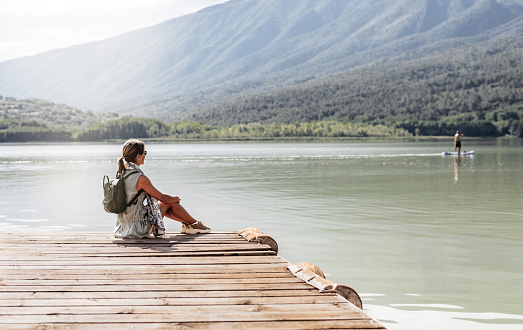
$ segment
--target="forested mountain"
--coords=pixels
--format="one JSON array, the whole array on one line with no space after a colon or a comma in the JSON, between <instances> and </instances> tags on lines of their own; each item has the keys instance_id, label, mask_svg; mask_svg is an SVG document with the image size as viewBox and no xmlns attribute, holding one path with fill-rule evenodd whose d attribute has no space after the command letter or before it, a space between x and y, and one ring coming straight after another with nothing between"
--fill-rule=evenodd
<instances>
[{"instance_id":1,"label":"forested mountain","mask_svg":"<svg viewBox=\"0 0 523 330\"><path fill-rule=\"evenodd\" d=\"M523 133L523 35L515 37L484 42L479 44L446 51L426 58L415 60L399 60L392 64L387 63L349 70L327 78L317 79L300 85L249 97L245 97L214 105L188 115L187 118L213 124L226 125L255 122L264 123L287 123L326 120L349 121L372 123L384 123L406 128L413 133L417 132L422 135L436 135L449 134L460 126L469 128L469 134L483 136L507 134L516 135Z\"/></svg>"},{"instance_id":2,"label":"forested mountain","mask_svg":"<svg viewBox=\"0 0 523 330\"><path fill-rule=\"evenodd\" d=\"M505 40L523 34L523 0L245 0L233 0L151 27L109 39L0 63L0 94L21 98L41 98L86 109L156 117L170 120L183 118L188 111L198 117L199 109L251 95L285 89L307 82L315 84L333 75L351 75L362 71L360 80L382 86L376 79L394 80L372 72L394 67L395 63L409 71L407 59L417 66L417 61L447 51L447 60L452 60L454 50L461 52L465 45L484 45L488 41ZM360 115L361 110L343 109L332 116L341 119L343 113ZM462 69L454 66L452 75ZM307 111L302 117L313 118ZM206 112L200 118L210 118ZM402 109L389 109L396 113ZM382 110L366 109L371 112ZM332 78L346 80L351 78Z\"/></svg>"},{"instance_id":3,"label":"forested mountain","mask_svg":"<svg viewBox=\"0 0 523 330\"><path fill-rule=\"evenodd\" d=\"M87 129L95 124L117 118L119 114L113 113L95 113L92 111L85 111L63 104L59 104L37 99L18 99L11 97L4 97L0 95L0 120L24 120L27 122L32 121L44 123L51 128L68 129Z\"/></svg>"},{"instance_id":4,"label":"forested mountain","mask_svg":"<svg viewBox=\"0 0 523 330\"><path fill-rule=\"evenodd\" d=\"M115 113L95 113L92 111L83 111L64 104L57 104L43 100L37 99L18 99L11 97L4 97L0 94L0 142L57 141L72 141L74 132L77 135L87 132L95 125L113 120L119 116Z\"/></svg>"}]
</instances>

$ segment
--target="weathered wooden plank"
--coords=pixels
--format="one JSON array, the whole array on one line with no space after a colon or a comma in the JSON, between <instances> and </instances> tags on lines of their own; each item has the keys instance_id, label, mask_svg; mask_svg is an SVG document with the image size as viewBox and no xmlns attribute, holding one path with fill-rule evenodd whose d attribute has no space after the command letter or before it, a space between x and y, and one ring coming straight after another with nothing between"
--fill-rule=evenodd
<instances>
[{"instance_id":1,"label":"weathered wooden plank","mask_svg":"<svg viewBox=\"0 0 523 330\"><path fill-rule=\"evenodd\" d=\"M80 239L63 242L56 240L34 241L7 241L3 239L0 240L0 248L6 248L11 247L23 248L36 243L44 247L54 247L71 248L75 246L83 246L87 248L91 247L112 248L123 248L136 246L147 247L162 247L160 246L172 247L187 246L185 247L200 246L233 245L238 246L250 246L265 245L257 242L250 242L240 237L233 239L221 239L203 238L192 240L187 239L185 240L151 240L98 240L94 241L90 240L84 240Z\"/></svg>"},{"instance_id":2,"label":"weathered wooden plank","mask_svg":"<svg viewBox=\"0 0 523 330\"><path fill-rule=\"evenodd\" d=\"M89 269L97 272L106 269L113 271L117 269L131 270L136 269L138 273L142 273L144 269L150 269L151 272L155 272L155 270L170 271L189 269L199 269L200 267L204 271L207 269L216 269L216 263L208 263L200 264L196 263L178 264L155 264L154 268L151 265L156 258L150 258L152 263L146 264L133 264L132 267L127 266L121 263L115 263L100 265L100 267L96 267L96 265L73 265L65 263L67 265L48 265L44 264L40 265L26 265L22 264L0 265L0 271L15 271L22 268L31 269L49 269L49 267L56 267L55 271L80 270ZM265 263L257 260L253 260L249 263L222 263L219 267L226 269L236 270L240 271L244 269L248 271L255 269L273 272L275 268L279 271L289 272L287 268L288 262Z\"/></svg>"},{"instance_id":3,"label":"weathered wooden plank","mask_svg":"<svg viewBox=\"0 0 523 330\"><path fill-rule=\"evenodd\" d=\"M86 285L90 286L95 285L115 285L119 284L132 285L156 285L160 283L172 285L185 284L191 281L186 278L180 278L173 274L171 278L157 279L106 279L86 280L81 278L66 280L61 279L57 280L56 279L12 280L4 278L0 280L0 288L6 289L10 286L59 286ZM246 283L251 284L262 284L303 283L303 281L295 277L270 278L260 277L249 278L243 277L235 277L233 278L199 278L196 283L201 284L242 284Z\"/></svg>"},{"instance_id":4,"label":"weathered wooden plank","mask_svg":"<svg viewBox=\"0 0 523 330\"><path fill-rule=\"evenodd\" d=\"M217 252L227 253L234 252L253 252L253 254L257 254L260 252L272 251L266 247L262 246L258 247L249 247L247 246L242 248L226 247L216 246L218 247L206 248L166 248L146 250L137 248L138 249L102 250L104 249L94 250L90 250L86 249L85 253L80 252L81 248L77 247L73 250L60 249L43 251L44 252L37 251L26 255L41 258L56 258L61 256L66 257L102 257L106 256L110 257L114 257L130 255L141 255L145 257L149 257L152 255L163 255L170 254L182 256L186 254L188 255L198 253L214 253L218 256ZM14 249L7 251L0 251L2 260L15 259L23 249Z\"/></svg>"},{"instance_id":5,"label":"weathered wooden plank","mask_svg":"<svg viewBox=\"0 0 523 330\"><path fill-rule=\"evenodd\" d=\"M59 271L65 274L70 273L86 271L95 273L98 272L103 272L104 268L107 272L134 273L142 273L148 269L151 269L150 273L177 273L177 269L180 269L180 272L195 272L195 268L201 267L196 263L175 263L169 264L152 262L148 264L144 263L129 264L127 265L123 263L113 264L106 263L100 264L86 262L84 263L77 263L67 266L67 263L52 263L48 265L44 264L22 265L24 264L14 265L0 265L0 275L5 272L18 273L26 272L30 270L40 270ZM211 272L212 268L231 266L227 269L241 271L243 265L245 270L252 271L261 270L256 266L268 265L263 271L267 271L271 272L276 271L280 272L288 264L284 263L275 263L271 264L255 263L244 264L240 265L232 263L214 263L209 261L201 264L202 270Z\"/></svg>"},{"instance_id":6,"label":"weathered wooden plank","mask_svg":"<svg viewBox=\"0 0 523 330\"><path fill-rule=\"evenodd\" d=\"M247 320L238 322L199 322L196 320L192 322L139 323L139 328L144 330L155 329L179 329L179 328L228 330L245 329L261 330L272 329L386 329L378 323L370 321L366 319L361 320L355 319L349 322L346 320L321 320L289 321L285 320L271 321L256 321L252 322ZM48 330L65 329L90 330L94 327L101 330L106 329L115 329L115 323L69 323L51 324L47 323L44 328ZM35 324L9 324L9 329L16 330L35 329ZM122 322L117 324L119 329L137 329L137 323Z\"/></svg>"},{"instance_id":7,"label":"weathered wooden plank","mask_svg":"<svg viewBox=\"0 0 523 330\"><path fill-rule=\"evenodd\" d=\"M205 257L179 256L175 257L157 258L143 257L125 258L117 259L119 258L100 257L95 259L79 257L80 258L69 257L59 258L52 258L48 256L33 256L29 253L26 255L17 255L16 260L7 258L0 256L0 266L13 265L59 265L63 264L68 265L82 265L95 263L101 266L122 263L129 265L138 264L203 264L239 264L260 263L287 264L287 262L278 256L258 256L254 257L244 256L227 256L223 257L219 256Z\"/></svg>"},{"instance_id":8,"label":"weathered wooden plank","mask_svg":"<svg viewBox=\"0 0 523 330\"><path fill-rule=\"evenodd\" d=\"M72 299L119 299L123 298L130 299L135 299L154 298L158 299L165 298L205 298L238 297L244 298L253 297L283 297L322 296L327 296L336 297L335 293L321 293L317 290L313 288L295 289L289 290L285 289L277 290L246 290L200 291L194 290L184 291L180 290L174 291L144 291L124 292L120 291L72 292L33 292L29 291L9 292L4 292L0 291L0 299Z\"/></svg>"},{"instance_id":9,"label":"weathered wooden plank","mask_svg":"<svg viewBox=\"0 0 523 330\"><path fill-rule=\"evenodd\" d=\"M65 259L72 260L70 259L103 258L130 258L143 257L145 256L149 258L154 257L207 257L230 256L276 256L277 253L268 249L262 250L235 250L221 249L223 250L209 251L189 251L184 252L180 251L168 252L157 251L141 252L128 252L115 254L113 253L84 254L80 253L37 253L29 255L27 258L49 257L56 260ZM5 257L9 257L12 255L5 255Z\"/></svg>"},{"instance_id":10,"label":"weathered wooden plank","mask_svg":"<svg viewBox=\"0 0 523 330\"><path fill-rule=\"evenodd\" d=\"M91 236L110 237L114 237L112 232L88 231L60 231L56 232L46 231L38 231L25 231L24 232L18 231L1 231L5 235L17 236L24 237L22 236L35 237L54 236L58 237L62 237L65 235L70 237L73 236ZM226 230L217 231L213 230L212 232L204 235L212 236L217 235L238 235L238 231L224 231ZM175 231L173 232L167 232L166 235L174 234L184 236L192 236L179 233Z\"/></svg>"},{"instance_id":11,"label":"weathered wooden plank","mask_svg":"<svg viewBox=\"0 0 523 330\"><path fill-rule=\"evenodd\" d=\"M35 242L67 244L86 244L90 243L105 244L138 244L142 243L149 244L158 244L175 243L180 242L184 244L189 244L201 242L215 243L226 242L238 243L239 242L247 242L241 236L229 234L201 234L195 235L173 234L168 234L163 238L154 238L152 237L140 239L125 239L115 238L111 235L82 235L72 234L65 232L61 235L33 235L11 236L3 233L2 243L30 244Z\"/></svg>"},{"instance_id":12,"label":"weathered wooden plank","mask_svg":"<svg viewBox=\"0 0 523 330\"><path fill-rule=\"evenodd\" d=\"M228 238L219 239L204 238L188 240L185 241L172 239L145 239L127 240L115 239L111 240L95 239L90 240L83 238L60 240L54 240L50 239L39 241L40 240L14 241L10 242L2 239L1 244L15 243L19 245L29 245L37 243L41 243L49 245L80 246L88 246L92 245L97 246L122 246L147 245L152 247L156 246L169 245L175 246L180 245L188 245L186 246L204 244L212 245L225 244L261 244L256 242L249 242L240 237L232 239Z\"/></svg>"},{"instance_id":13,"label":"weathered wooden plank","mask_svg":"<svg viewBox=\"0 0 523 330\"><path fill-rule=\"evenodd\" d=\"M181 291L194 290L196 291L201 290L213 291L230 290L252 290L263 289L267 290L296 289L302 289L308 285L301 283L273 283L269 284L247 283L233 284L235 283L208 284L196 282L192 284L188 283L180 284L163 284L161 281L157 284L143 284L139 286L127 285L123 284L117 285L69 285L57 286L29 285L5 285L1 286L2 291L20 291L39 292L43 291L52 292L76 292L85 291L90 292L99 291L124 291L128 292L143 291L172 291L183 290Z\"/></svg>"},{"instance_id":14,"label":"weathered wooden plank","mask_svg":"<svg viewBox=\"0 0 523 330\"><path fill-rule=\"evenodd\" d=\"M194 322L196 318L200 322L224 322L248 320L253 321L296 320L365 320L372 321L368 317L363 316L359 313L350 313L338 311L290 312L273 311L269 312L252 310L245 313L238 313L237 311L226 313L204 313L200 307L194 307L190 310L180 314L171 312L162 314L134 314L130 308L128 313L116 314L96 314L82 315L68 314L46 315L0 315L0 324L10 324L34 322L35 323L52 323L73 322L97 324L98 323L109 323L118 324L124 322L134 322L138 323L145 322Z\"/></svg>"},{"instance_id":15,"label":"weathered wooden plank","mask_svg":"<svg viewBox=\"0 0 523 330\"><path fill-rule=\"evenodd\" d=\"M194 305L190 306L180 305L157 305L155 306L63 306L39 307L4 307L0 312L0 319L2 315L40 315L61 314L65 315L112 314L184 314L193 313L195 309ZM280 304L276 305L272 304L258 305L260 304L230 305L202 305L198 307L199 313L208 314L222 314L233 313L237 314L258 312L273 313L315 313L318 309L318 305L302 303L292 305ZM342 304L341 303L325 303L321 305L321 312L341 312L352 317L360 317L362 318L366 316L360 309L355 308L351 308L349 304ZM244 318L238 315L235 320L240 320Z\"/></svg>"},{"instance_id":16,"label":"weathered wooden plank","mask_svg":"<svg viewBox=\"0 0 523 330\"><path fill-rule=\"evenodd\" d=\"M74 247L92 247L113 248L111 249L130 247L137 246L135 247L152 248L160 247L197 246L206 245L210 246L223 245L229 245L236 244L256 246L257 245L267 246L268 245L255 242L240 241L240 239L230 240L214 240L208 239L204 240L180 241L171 241L151 240L151 243L142 240L132 241L125 240L115 241L93 241L83 240L75 242L75 240L65 241L51 241L53 240L39 242L37 241L29 241L24 243L16 242L17 245L21 248L42 243L47 246L53 246L57 247L60 246L73 248ZM2 240L0 244L5 245L10 243Z\"/></svg>"},{"instance_id":17,"label":"weathered wooden plank","mask_svg":"<svg viewBox=\"0 0 523 330\"><path fill-rule=\"evenodd\" d=\"M48 239L50 238L57 239L78 238L76 237L89 238L115 239L113 233L107 232L74 232L70 231L52 232L42 231L40 232L36 231L28 232L14 231L10 232L6 231L2 231L3 238L8 239ZM163 238L159 238L149 237L144 239L158 240L173 237L191 238L206 237L240 237L237 232L225 231L213 231L213 232L205 234L190 235L182 234L178 232L166 232L165 237Z\"/></svg>"},{"instance_id":18,"label":"weathered wooden plank","mask_svg":"<svg viewBox=\"0 0 523 330\"><path fill-rule=\"evenodd\" d=\"M61 298L49 299L0 299L0 307L31 307L54 306L62 306L66 307L73 306L162 306L166 305L175 306L192 306L215 305L251 305L306 304L345 303L341 297L337 296L337 299L333 299L332 295L315 295L311 296L301 295L302 296L242 297L210 297L202 298L198 297L172 298L109 298L101 299L85 298L65 299Z\"/></svg>"},{"instance_id":19,"label":"weathered wooden plank","mask_svg":"<svg viewBox=\"0 0 523 330\"><path fill-rule=\"evenodd\" d=\"M175 265L155 264L154 266L146 264L140 264L129 266L124 264L102 265L98 267L96 264L92 265L77 265L73 266L59 265L8 265L0 266L0 274L9 273L15 273L24 274L37 271L58 272L65 274L81 274L108 273L131 274L147 272L148 273L193 273L199 271L203 273L238 272L255 272L262 269L265 272L287 272L287 263L266 264L253 262L253 263L240 265L236 264L220 264L218 268L215 264L191 264Z\"/></svg>"},{"instance_id":20,"label":"weathered wooden plank","mask_svg":"<svg viewBox=\"0 0 523 330\"><path fill-rule=\"evenodd\" d=\"M246 278L253 279L257 278L270 279L277 281L280 279L296 278L285 272L262 272L258 273L244 272L212 273L150 273L128 274L107 273L95 274L65 274L54 271L52 274L41 272L18 274L1 274L4 276L0 280L0 284L10 284L6 281L17 281L48 280L80 280L84 281L115 280L155 280L170 279L175 278L190 281L197 279L242 279ZM302 281L298 279L297 281Z\"/></svg>"},{"instance_id":21,"label":"weathered wooden plank","mask_svg":"<svg viewBox=\"0 0 523 330\"><path fill-rule=\"evenodd\" d=\"M126 245L104 244L106 245L98 244L38 244L39 248L42 249L42 253L58 253L67 252L77 253L80 246L83 252L102 252L107 253L109 252L120 253L128 251L135 251L148 252L149 250L158 251L196 251L207 250L212 251L224 249L257 250L267 249L271 247L265 244L251 243L205 243L183 244L156 244L153 246L146 244L132 244ZM11 251L27 250L27 244L0 244L0 250L4 255L15 254Z\"/></svg>"},{"instance_id":22,"label":"weathered wooden plank","mask_svg":"<svg viewBox=\"0 0 523 330\"><path fill-rule=\"evenodd\" d=\"M187 246L196 245L209 245L232 244L254 245L262 243L254 242L249 242L240 237L241 238L227 239L228 238L218 239L205 238L186 240L160 239L147 239L125 240L118 239L108 240L91 240L83 238L63 240L51 240L53 239L43 240L9 241L2 239L0 244L15 244L19 246L25 246L37 243L50 246L56 246L60 245L65 246L98 246L107 247L111 246L116 247L134 246L138 245L155 247L153 246L176 246L183 245Z\"/></svg>"}]
</instances>

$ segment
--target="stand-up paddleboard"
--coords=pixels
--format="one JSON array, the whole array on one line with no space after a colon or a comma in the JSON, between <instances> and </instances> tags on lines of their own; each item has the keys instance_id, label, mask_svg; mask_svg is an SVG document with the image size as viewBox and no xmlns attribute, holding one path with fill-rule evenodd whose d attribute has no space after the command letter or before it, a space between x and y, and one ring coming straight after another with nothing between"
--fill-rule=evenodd
<instances>
[{"instance_id":1,"label":"stand-up paddleboard","mask_svg":"<svg viewBox=\"0 0 523 330\"><path fill-rule=\"evenodd\" d=\"M473 155L474 153L474 151L472 150L470 151L464 151L460 153L456 152L442 152L443 157L444 156L449 155L464 155L462 156Z\"/></svg>"}]
</instances>

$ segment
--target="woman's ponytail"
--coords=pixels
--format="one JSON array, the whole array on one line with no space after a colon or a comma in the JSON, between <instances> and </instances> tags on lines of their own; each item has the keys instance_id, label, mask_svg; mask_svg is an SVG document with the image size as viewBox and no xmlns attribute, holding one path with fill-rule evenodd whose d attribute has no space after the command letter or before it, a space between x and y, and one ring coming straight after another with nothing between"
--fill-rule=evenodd
<instances>
[{"instance_id":1,"label":"woman's ponytail","mask_svg":"<svg viewBox=\"0 0 523 330\"><path fill-rule=\"evenodd\" d=\"M118 163L117 176L123 176L125 172L126 168L125 165L124 158L123 156L118 159Z\"/></svg>"},{"instance_id":2,"label":"woman's ponytail","mask_svg":"<svg viewBox=\"0 0 523 330\"><path fill-rule=\"evenodd\" d=\"M132 139L125 142L122 149L122 156L118 160L118 166L117 175L123 176L126 170L125 162L134 162L137 156L143 154L145 150L145 144L141 141L136 139Z\"/></svg>"}]
</instances>

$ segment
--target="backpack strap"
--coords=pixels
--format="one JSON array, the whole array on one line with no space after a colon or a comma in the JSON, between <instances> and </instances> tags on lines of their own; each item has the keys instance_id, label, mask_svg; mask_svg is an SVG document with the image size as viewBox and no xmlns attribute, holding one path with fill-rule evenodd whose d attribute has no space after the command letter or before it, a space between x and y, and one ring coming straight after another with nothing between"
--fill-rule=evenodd
<instances>
[{"instance_id":1,"label":"backpack strap","mask_svg":"<svg viewBox=\"0 0 523 330\"><path fill-rule=\"evenodd\" d=\"M144 193L144 191L142 188L132 199L127 205L128 208L131 205L133 205L137 203L137 200L139 196L143 191Z\"/></svg>"},{"instance_id":2,"label":"backpack strap","mask_svg":"<svg viewBox=\"0 0 523 330\"><path fill-rule=\"evenodd\" d=\"M141 189L131 200L128 204L127 202L127 207L129 207L131 205L135 205L139 196L145 190ZM138 171L131 171L130 173L125 176L122 177L123 180L127 179L130 176L134 174L139 173Z\"/></svg>"},{"instance_id":3,"label":"backpack strap","mask_svg":"<svg viewBox=\"0 0 523 330\"><path fill-rule=\"evenodd\" d=\"M125 179L124 180L128 178L130 176L136 173L139 173L136 171L131 171L130 173L125 176L123 176L122 174L121 179Z\"/></svg>"}]
</instances>

